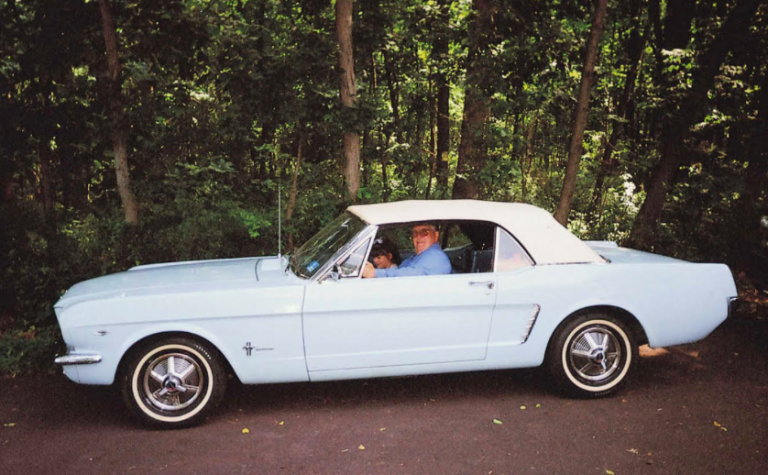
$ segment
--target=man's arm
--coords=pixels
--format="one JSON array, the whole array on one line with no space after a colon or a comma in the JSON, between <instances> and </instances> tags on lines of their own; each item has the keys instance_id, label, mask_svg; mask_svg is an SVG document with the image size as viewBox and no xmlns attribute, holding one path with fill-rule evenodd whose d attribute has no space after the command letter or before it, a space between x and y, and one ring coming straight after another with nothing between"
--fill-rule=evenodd
<instances>
[{"instance_id":1,"label":"man's arm","mask_svg":"<svg viewBox=\"0 0 768 475\"><path fill-rule=\"evenodd\" d=\"M382 269L375 269L375 278L409 276L428 275L430 274L426 268L416 264L411 266L394 268Z\"/></svg>"},{"instance_id":2,"label":"man's arm","mask_svg":"<svg viewBox=\"0 0 768 475\"><path fill-rule=\"evenodd\" d=\"M383 269L377 269L375 273L375 278L388 277L417 276L424 275L450 274L452 270L450 259L439 247L435 247L426 250L408 263L404 262L402 266L397 268Z\"/></svg>"}]
</instances>

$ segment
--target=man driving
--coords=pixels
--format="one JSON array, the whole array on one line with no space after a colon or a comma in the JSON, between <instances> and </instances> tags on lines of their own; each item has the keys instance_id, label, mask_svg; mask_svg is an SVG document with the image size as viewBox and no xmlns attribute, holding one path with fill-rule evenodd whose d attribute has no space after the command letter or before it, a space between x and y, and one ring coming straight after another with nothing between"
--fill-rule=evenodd
<instances>
[{"instance_id":1,"label":"man driving","mask_svg":"<svg viewBox=\"0 0 768 475\"><path fill-rule=\"evenodd\" d=\"M420 223L413 226L411 234L416 254L403 261L398 268L377 269L369 262L365 262L362 278L381 278L407 276L450 274L452 270L450 259L440 246L439 241L440 234L435 225L431 223Z\"/></svg>"}]
</instances>

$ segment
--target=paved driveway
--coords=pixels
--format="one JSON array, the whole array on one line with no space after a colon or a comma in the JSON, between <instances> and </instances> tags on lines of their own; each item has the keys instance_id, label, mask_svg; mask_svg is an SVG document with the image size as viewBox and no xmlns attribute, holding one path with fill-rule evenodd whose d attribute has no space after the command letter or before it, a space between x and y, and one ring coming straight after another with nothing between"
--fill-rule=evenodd
<instances>
[{"instance_id":1,"label":"paved driveway","mask_svg":"<svg viewBox=\"0 0 768 475\"><path fill-rule=\"evenodd\" d=\"M626 390L614 398L598 400L570 400L554 395L536 370L506 371L328 383L257 386L231 385L223 406L202 426L188 430L160 432L139 428L127 418L116 390L75 385L60 375L0 380L0 474L86 473L367 474L755 474L768 472L768 316L738 314L701 343L661 350L641 349L642 362Z\"/></svg>"}]
</instances>

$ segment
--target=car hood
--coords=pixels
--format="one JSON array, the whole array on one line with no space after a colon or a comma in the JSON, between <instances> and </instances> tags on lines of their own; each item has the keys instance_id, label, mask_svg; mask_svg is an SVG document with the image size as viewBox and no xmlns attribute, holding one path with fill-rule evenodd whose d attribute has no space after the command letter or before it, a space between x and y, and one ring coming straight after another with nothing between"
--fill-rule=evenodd
<instances>
[{"instance_id":1,"label":"car hood","mask_svg":"<svg viewBox=\"0 0 768 475\"><path fill-rule=\"evenodd\" d=\"M144 265L132 268L127 271L95 278L76 284L67 291L56 304L56 308L64 308L85 300L131 296L139 294L157 294L204 291L210 289L232 288L236 287L249 288L265 286L285 285L298 279L292 274L285 272L285 258L267 257L209 260Z\"/></svg>"}]
</instances>

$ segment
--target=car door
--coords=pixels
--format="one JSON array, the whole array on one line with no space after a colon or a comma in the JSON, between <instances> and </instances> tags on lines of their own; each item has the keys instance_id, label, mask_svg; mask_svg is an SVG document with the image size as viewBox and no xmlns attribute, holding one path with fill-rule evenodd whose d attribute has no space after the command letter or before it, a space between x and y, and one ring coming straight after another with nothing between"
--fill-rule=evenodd
<instances>
[{"instance_id":1,"label":"car door","mask_svg":"<svg viewBox=\"0 0 768 475\"><path fill-rule=\"evenodd\" d=\"M349 256L340 258L336 271L343 278L311 283L306 289L303 316L306 358L309 371L332 371L483 360L486 355L488 337L496 294L496 279L489 266L481 273L366 279L360 279L358 270L367 255L371 239L365 238ZM451 234L452 238L443 242L448 246L464 243L465 235L453 242L452 224L446 226L446 235ZM488 246L492 246L493 234L491 230ZM410 226L405 225L407 233L410 237Z\"/></svg>"},{"instance_id":2,"label":"car door","mask_svg":"<svg viewBox=\"0 0 768 475\"><path fill-rule=\"evenodd\" d=\"M303 316L306 360L309 372L481 360L485 358L492 314L496 295L496 283L493 273L480 274L465 274L369 279L331 279L308 285L306 289Z\"/></svg>"}]
</instances>

